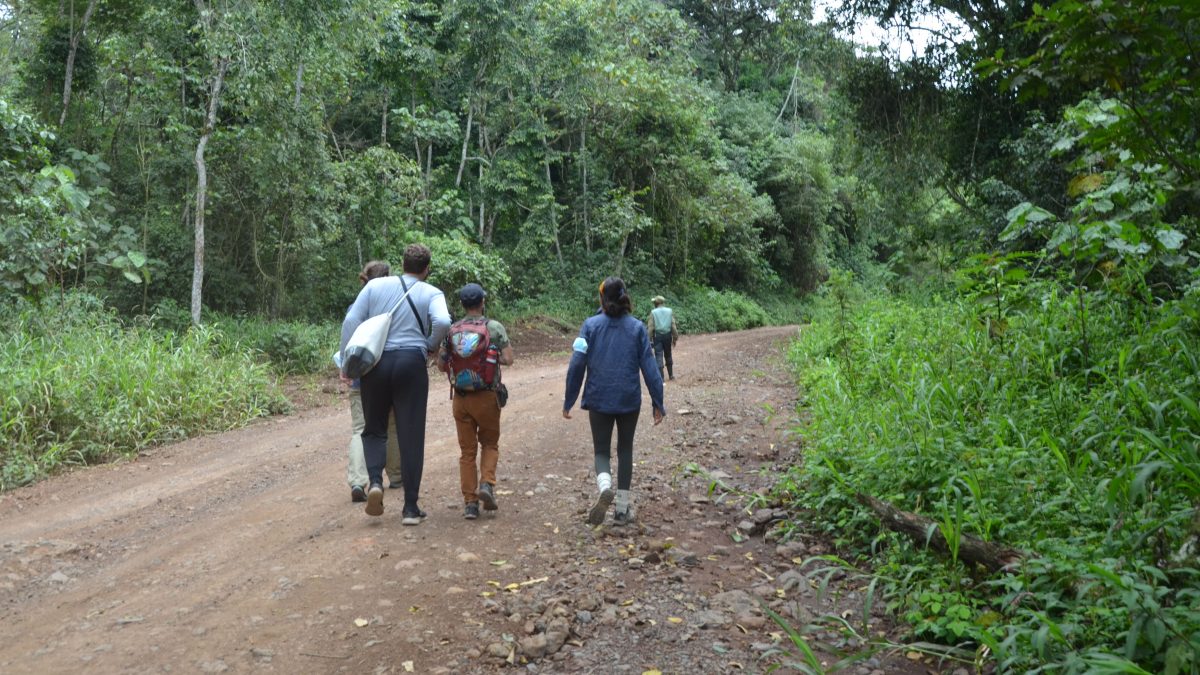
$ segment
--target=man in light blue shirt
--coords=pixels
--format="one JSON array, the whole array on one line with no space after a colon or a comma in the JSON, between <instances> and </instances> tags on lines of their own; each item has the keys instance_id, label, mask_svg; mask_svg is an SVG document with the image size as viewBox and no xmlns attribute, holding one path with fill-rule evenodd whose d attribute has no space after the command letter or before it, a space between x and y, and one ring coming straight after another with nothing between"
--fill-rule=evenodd
<instances>
[{"instance_id":1,"label":"man in light blue shirt","mask_svg":"<svg viewBox=\"0 0 1200 675\"><path fill-rule=\"evenodd\" d=\"M651 312L647 324L649 336L660 373L664 379L674 380L672 350L678 340L678 333L672 308L665 306L665 298L660 295L652 298L652 302L655 307Z\"/></svg>"},{"instance_id":2,"label":"man in light blue shirt","mask_svg":"<svg viewBox=\"0 0 1200 675\"><path fill-rule=\"evenodd\" d=\"M431 354L435 354L452 323L442 291L424 282L430 272L431 252L425 245L411 244L405 249L402 276L373 279L366 284L348 311L343 324L341 344L342 351L357 327L368 318L386 313L395 306L384 351L375 367L360 379L365 423L362 437L370 486L367 493L366 514L377 517L383 513L382 475L385 463L389 408L393 414L400 448L404 502L402 525L417 525L428 515L418 507L418 499L423 469L426 411L429 386L427 364Z\"/></svg>"}]
</instances>

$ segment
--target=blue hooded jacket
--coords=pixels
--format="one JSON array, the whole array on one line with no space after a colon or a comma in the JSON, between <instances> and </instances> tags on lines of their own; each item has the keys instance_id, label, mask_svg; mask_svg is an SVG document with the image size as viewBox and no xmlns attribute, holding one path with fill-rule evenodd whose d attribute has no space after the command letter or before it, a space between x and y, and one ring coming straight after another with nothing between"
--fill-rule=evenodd
<instances>
[{"instance_id":1,"label":"blue hooded jacket","mask_svg":"<svg viewBox=\"0 0 1200 675\"><path fill-rule=\"evenodd\" d=\"M574 406L582 384L583 388L582 409L616 416L641 409L641 383L638 376L639 369L651 396L654 408L665 415L663 400L663 381L652 352L647 332L643 323L629 314L614 318L600 312L585 321L576 340L567 373L564 411L569 411Z\"/></svg>"}]
</instances>

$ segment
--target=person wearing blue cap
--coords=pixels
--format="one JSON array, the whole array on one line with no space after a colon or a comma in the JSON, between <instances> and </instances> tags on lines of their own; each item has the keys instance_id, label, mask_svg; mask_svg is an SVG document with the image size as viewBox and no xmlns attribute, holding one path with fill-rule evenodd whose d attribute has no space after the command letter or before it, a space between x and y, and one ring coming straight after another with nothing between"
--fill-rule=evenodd
<instances>
[{"instance_id":1,"label":"person wearing blue cap","mask_svg":"<svg viewBox=\"0 0 1200 675\"><path fill-rule=\"evenodd\" d=\"M464 519L473 520L479 517L481 502L484 510L497 511L495 490L499 448L501 410L507 398L507 390L502 383L500 367L513 364L513 349L502 323L485 317L485 291L478 283L468 283L459 290L459 299L466 313L465 317L451 326L441 350L439 368L448 374L451 386L452 407L461 454L459 462L460 486L464 502Z\"/></svg>"}]
</instances>

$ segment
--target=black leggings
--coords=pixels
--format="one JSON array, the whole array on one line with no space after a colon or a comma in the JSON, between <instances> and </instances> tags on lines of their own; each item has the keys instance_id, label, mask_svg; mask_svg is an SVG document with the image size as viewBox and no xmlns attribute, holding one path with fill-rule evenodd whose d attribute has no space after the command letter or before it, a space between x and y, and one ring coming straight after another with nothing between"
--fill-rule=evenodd
<instances>
[{"instance_id":1,"label":"black leggings","mask_svg":"<svg viewBox=\"0 0 1200 675\"><path fill-rule=\"evenodd\" d=\"M594 445L594 460L596 473L611 473L611 441L614 422L616 424L618 437L617 444L618 466L617 489L630 490L632 475L632 467L633 441L640 410L635 411L614 416L589 410L589 419Z\"/></svg>"},{"instance_id":2,"label":"black leggings","mask_svg":"<svg viewBox=\"0 0 1200 675\"><path fill-rule=\"evenodd\" d=\"M400 453L405 510L416 509L423 470L426 412L429 383L424 352L419 349L400 349L384 352L378 364L360 380L365 424L361 435L369 479L372 484L381 483L385 463L389 412L393 412Z\"/></svg>"}]
</instances>

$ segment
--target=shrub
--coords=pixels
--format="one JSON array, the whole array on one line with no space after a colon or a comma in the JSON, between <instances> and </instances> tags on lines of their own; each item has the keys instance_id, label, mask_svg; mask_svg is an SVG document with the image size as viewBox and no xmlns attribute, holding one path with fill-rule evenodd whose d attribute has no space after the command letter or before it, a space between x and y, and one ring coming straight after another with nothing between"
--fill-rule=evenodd
<instances>
[{"instance_id":1,"label":"shrub","mask_svg":"<svg viewBox=\"0 0 1200 675\"><path fill-rule=\"evenodd\" d=\"M331 322L324 325L316 325L300 322L272 321L257 317L219 317L212 324L218 329L223 350L229 354L245 353L255 355L279 374L315 373L327 369L332 365L331 355L338 348L340 341L340 323Z\"/></svg>"},{"instance_id":2,"label":"shrub","mask_svg":"<svg viewBox=\"0 0 1200 675\"><path fill-rule=\"evenodd\" d=\"M925 639L964 641L989 649L1004 673L1038 668L1067 672L1194 672L1200 662L1200 565L1197 561L1200 485L1200 317L1195 296L1169 301L1152 310L1098 293L1068 294L1052 283L1032 282L1007 288L1005 297L1031 300L1011 305L998 321L993 304L961 300L878 298L855 301L845 313L831 301L788 353L807 395L806 456L779 484L779 495L806 511L846 549L873 558L890 584L893 601ZM931 517L948 540L962 533L1026 550L1031 557L1020 573L990 578L953 560L932 559L916 544L881 529L877 519L854 501L859 491Z\"/></svg>"},{"instance_id":3,"label":"shrub","mask_svg":"<svg viewBox=\"0 0 1200 675\"><path fill-rule=\"evenodd\" d=\"M247 354L227 349L217 328L205 327L179 334L143 327L124 327L91 296L67 295L61 303L37 308L24 305L2 310L5 331L0 333L0 407L0 490L26 484L64 464L83 464L103 460L114 454L134 454L148 446L243 425L255 417L282 411L288 404L277 390L272 372Z\"/></svg>"}]
</instances>

